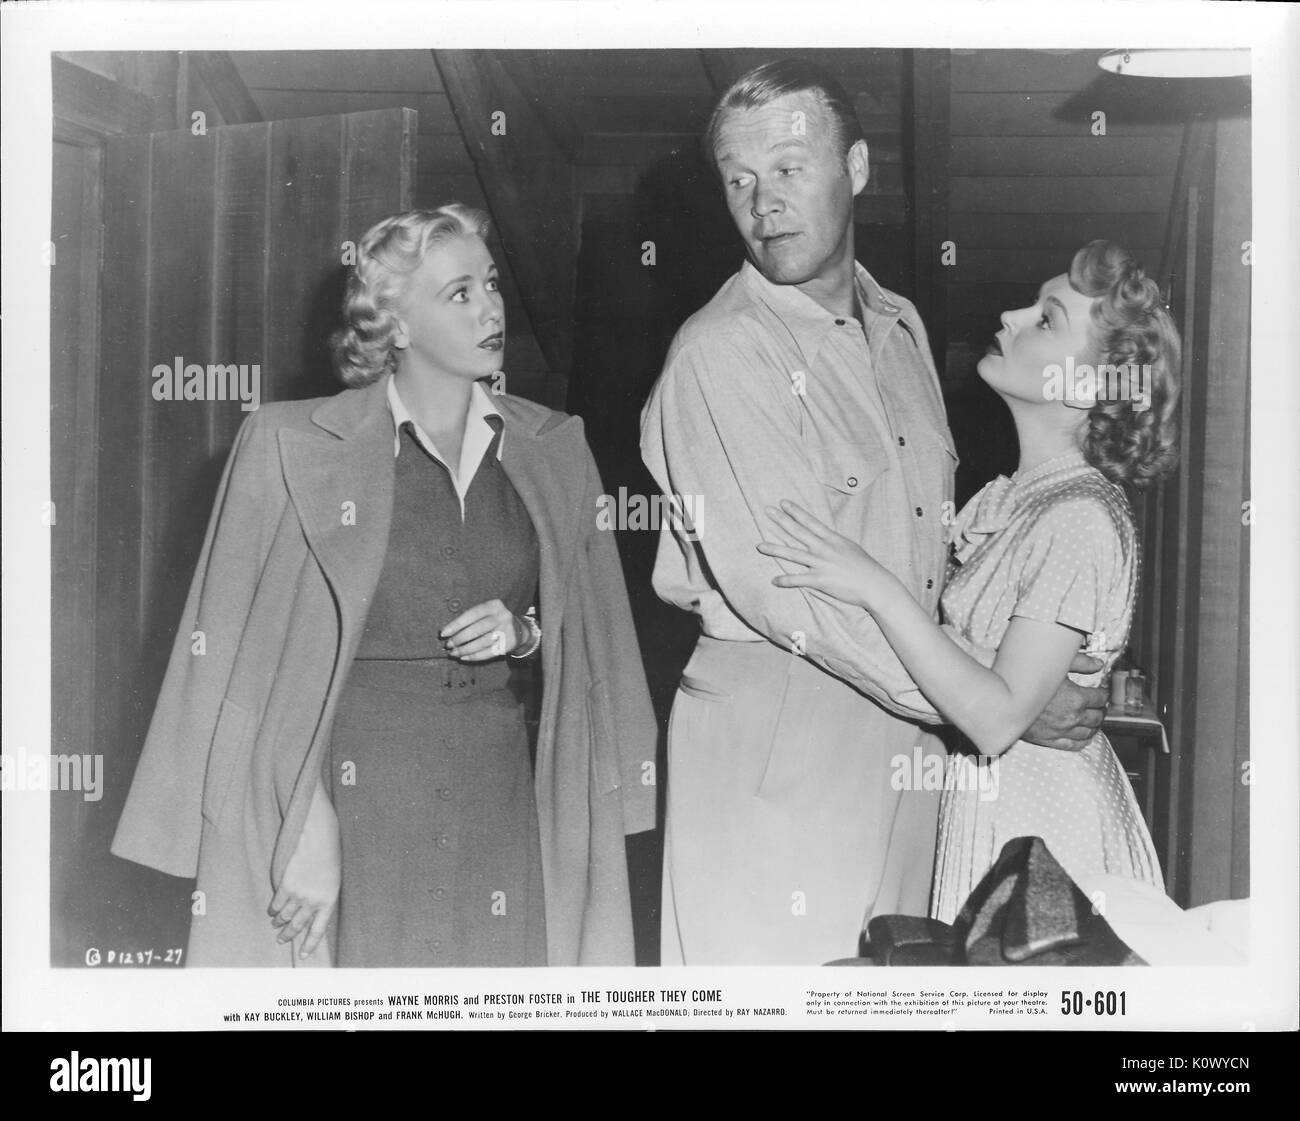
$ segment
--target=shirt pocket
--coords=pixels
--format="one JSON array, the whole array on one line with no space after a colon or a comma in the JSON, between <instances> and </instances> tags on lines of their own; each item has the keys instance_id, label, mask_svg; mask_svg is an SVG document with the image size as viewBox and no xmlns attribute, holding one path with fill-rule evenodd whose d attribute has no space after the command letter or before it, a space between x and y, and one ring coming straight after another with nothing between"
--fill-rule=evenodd
<instances>
[{"instance_id":1,"label":"shirt pocket","mask_svg":"<svg viewBox=\"0 0 1300 1121\"><path fill-rule=\"evenodd\" d=\"M889 469L889 461L876 443L853 441L835 441L807 450L814 474L825 487L834 492L843 500L867 494L876 481Z\"/></svg>"}]
</instances>

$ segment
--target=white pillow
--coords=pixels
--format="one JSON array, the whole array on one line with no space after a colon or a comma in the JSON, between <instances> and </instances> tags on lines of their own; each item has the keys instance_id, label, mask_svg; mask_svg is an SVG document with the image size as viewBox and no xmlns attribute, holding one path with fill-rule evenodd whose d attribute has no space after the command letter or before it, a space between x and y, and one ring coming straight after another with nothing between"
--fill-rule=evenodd
<instances>
[{"instance_id":1,"label":"white pillow","mask_svg":"<svg viewBox=\"0 0 1300 1121\"><path fill-rule=\"evenodd\" d=\"M1220 901L1184 911L1160 889L1144 882L1109 874L1081 877L1075 881L1118 935L1133 951L1153 966L1203 966L1246 965L1249 958L1249 900Z\"/></svg>"}]
</instances>

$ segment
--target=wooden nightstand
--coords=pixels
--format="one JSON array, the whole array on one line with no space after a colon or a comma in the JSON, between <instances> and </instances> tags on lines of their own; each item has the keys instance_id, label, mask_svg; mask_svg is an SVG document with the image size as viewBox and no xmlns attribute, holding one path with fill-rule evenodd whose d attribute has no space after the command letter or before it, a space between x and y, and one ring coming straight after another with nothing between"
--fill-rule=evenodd
<instances>
[{"instance_id":1,"label":"wooden nightstand","mask_svg":"<svg viewBox=\"0 0 1300 1121\"><path fill-rule=\"evenodd\" d=\"M1101 728L1109 739L1132 785L1149 830L1154 834L1156 828L1155 817L1155 766L1157 753L1168 755L1170 751L1167 736L1163 725L1152 709L1148 708L1136 713L1129 712L1122 707L1111 705Z\"/></svg>"}]
</instances>

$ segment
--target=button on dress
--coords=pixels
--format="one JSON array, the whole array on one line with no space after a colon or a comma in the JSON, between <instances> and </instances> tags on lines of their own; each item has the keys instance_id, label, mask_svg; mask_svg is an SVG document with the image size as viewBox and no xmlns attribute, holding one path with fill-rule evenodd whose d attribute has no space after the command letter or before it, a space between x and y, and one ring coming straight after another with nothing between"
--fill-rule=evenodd
<instances>
[{"instance_id":1,"label":"button on dress","mask_svg":"<svg viewBox=\"0 0 1300 1121\"><path fill-rule=\"evenodd\" d=\"M1022 476L995 479L964 507L951 529L957 564L941 600L945 620L971 642L996 649L1014 616L1062 624L1086 634L1085 652L1105 662L1101 673L1072 679L1089 686L1100 681L1126 644L1136 595L1139 566L1135 523L1124 492L1075 452L1040 464ZM1039 836L1072 878L1109 873L1163 887L1157 855L1130 784L1106 736L1099 730L1081 751L1065 751L1019 741L998 758L959 753L949 758L942 797L931 916L951 923L977 883L992 866L1005 843L1018 836Z\"/></svg>"},{"instance_id":2,"label":"button on dress","mask_svg":"<svg viewBox=\"0 0 1300 1121\"><path fill-rule=\"evenodd\" d=\"M465 609L496 597L519 616L535 602L539 568L539 542L528 513L496 457L498 434L485 454L461 505L448 470L421 446L409 424L402 424L395 468L394 508L385 561L333 725L329 767L330 790L340 825L343 861L338 920L338 966L521 966L546 964L544 900L533 776L523 709L510 687L511 662L504 656L485 663L459 663L446 654L438 631Z\"/></svg>"}]
</instances>

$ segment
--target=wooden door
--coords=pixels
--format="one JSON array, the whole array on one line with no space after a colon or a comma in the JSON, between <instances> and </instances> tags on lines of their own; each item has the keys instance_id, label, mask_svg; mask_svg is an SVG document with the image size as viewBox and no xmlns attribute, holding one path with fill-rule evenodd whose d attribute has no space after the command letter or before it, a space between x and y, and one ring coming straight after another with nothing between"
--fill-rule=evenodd
<instances>
[{"instance_id":1,"label":"wooden door","mask_svg":"<svg viewBox=\"0 0 1300 1121\"><path fill-rule=\"evenodd\" d=\"M156 699L224 461L252 399L168 400L155 396L155 368L183 363L243 367L240 389L256 386L258 403L331 394L341 389L330 368L326 345L343 293L345 251L375 220L411 207L416 155L416 112L396 109L336 116L117 137L106 140L99 160L102 238L98 359L93 370L93 424L53 428L52 462L90 455L90 470L61 474L78 493L58 494L60 471L53 472L56 510L75 512L78 530L56 568L54 595L54 752L102 758L102 796L94 802L71 790L52 797L51 922L53 963L83 964L89 950L162 950L186 944L189 884L110 856L108 850ZM56 382L52 387L55 411L77 387Z\"/></svg>"},{"instance_id":2,"label":"wooden door","mask_svg":"<svg viewBox=\"0 0 1300 1121\"><path fill-rule=\"evenodd\" d=\"M1157 710L1168 731L1172 754L1156 756L1154 832L1171 896L1184 907L1249 895L1250 728L1249 721L1250 270L1246 253L1250 231L1250 122L1243 118L1189 123L1175 191L1161 282L1170 295L1170 310L1182 333L1179 471L1162 486L1143 494L1135 508L1143 526L1144 556L1140 597L1131 646L1153 683Z\"/></svg>"}]
</instances>

